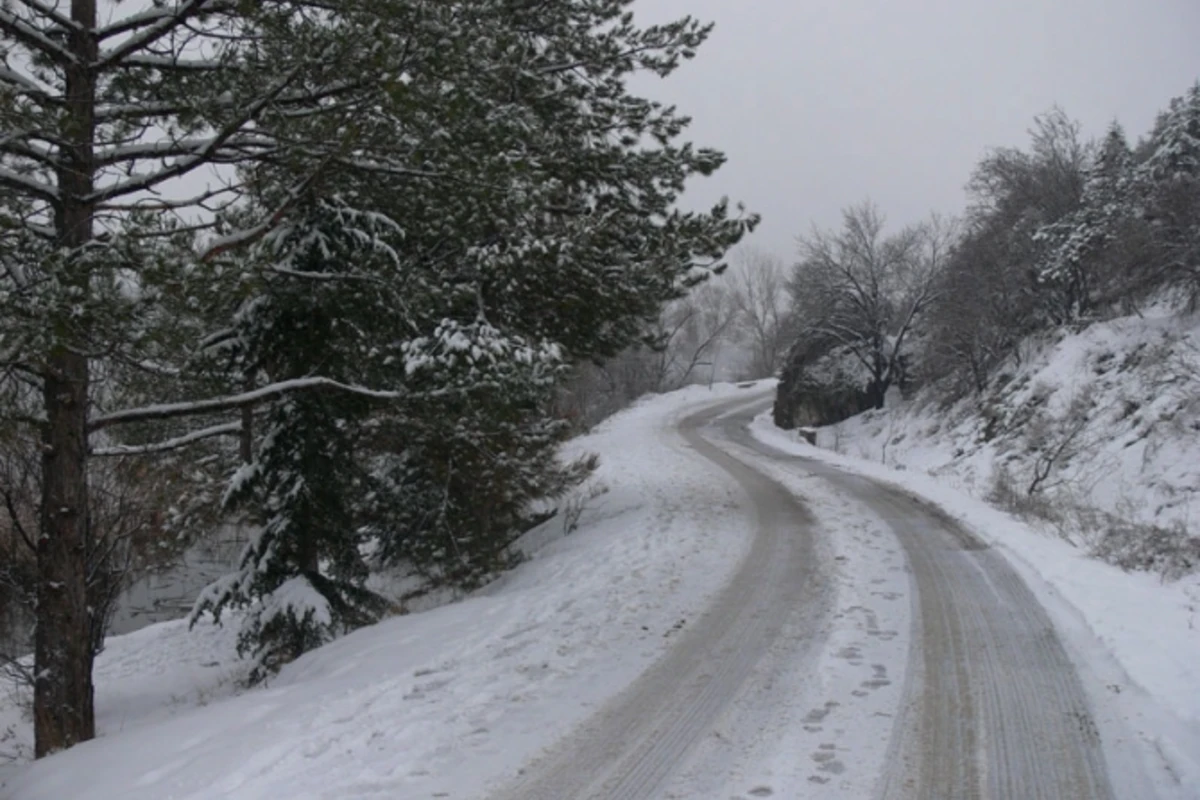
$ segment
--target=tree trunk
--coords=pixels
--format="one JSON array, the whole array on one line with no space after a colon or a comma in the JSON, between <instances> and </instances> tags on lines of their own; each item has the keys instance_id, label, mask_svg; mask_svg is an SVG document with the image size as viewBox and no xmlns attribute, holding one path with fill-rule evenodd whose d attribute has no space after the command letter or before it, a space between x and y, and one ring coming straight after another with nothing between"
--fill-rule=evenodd
<instances>
[{"instance_id":1,"label":"tree trunk","mask_svg":"<svg viewBox=\"0 0 1200 800\"><path fill-rule=\"evenodd\" d=\"M41 534L37 544L37 620L35 636L36 679L34 696L35 756L40 757L94 737L91 619L87 593L89 530L86 467L86 423L88 366L86 358L62 348L51 357L44 392L48 423L43 434Z\"/></svg>"},{"instance_id":2,"label":"tree trunk","mask_svg":"<svg viewBox=\"0 0 1200 800\"><path fill-rule=\"evenodd\" d=\"M89 363L87 351L87 319L65 306L51 324L57 340L46 359L43 394L46 422L43 434L41 528L37 546L37 599L34 708L36 758L93 738L95 731L92 675L93 633L88 582L91 552L89 507L87 425L89 393ZM77 26L68 36L67 45L75 60L63 66L66 98L62 116L60 166L57 177L60 196L55 220L61 246L69 255L62 282L87 299L90 281L86 262L69 256L92 240L94 209L87 197L93 192L96 82L92 65L97 57L95 0L71 0L71 17ZM77 300L64 300L64 305L74 305Z\"/></svg>"}]
</instances>

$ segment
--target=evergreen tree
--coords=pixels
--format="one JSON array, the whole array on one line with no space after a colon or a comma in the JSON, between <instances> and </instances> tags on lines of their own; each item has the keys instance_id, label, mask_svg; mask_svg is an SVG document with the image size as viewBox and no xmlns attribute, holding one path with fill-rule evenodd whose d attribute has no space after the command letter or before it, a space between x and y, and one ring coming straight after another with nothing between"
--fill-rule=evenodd
<instances>
[{"instance_id":1,"label":"evergreen tree","mask_svg":"<svg viewBox=\"0 0 1200 800\"><path fill-rule=\"evenodd\" d=\"M1148 142L1149 157L1137 168L1136 181L1153 242L1154 276L1158 281L1183 286L1194 304L1200 301L1200 230L1195 222L1200 216L1200 83L1196 83L1183 97L1173 100L1168 111L1158 122Z\"/></svg>"},{"instance_id":2,"label":"evergreen tree","mask_svg":"<svg viewBox=\"0 0 1200 800\"><path fill-rule=\"evenodd\" d=\"M670 211L686 177L718 167L720 154L673 143L686 122L672 111L626 94L624 78L637 69L667 74L705 38L708 29L691 20L640 30L619 0L528 5L496 0L457 4L386 0L227 2L220 0L173 0L133 10L78 0L67 10L45 2L0 5L0 260L2 397L32 402L32 411L10 404L4 419L41 437L34 711L37 756L92 737L91 647L97 626L87 587L97 549L88 496L92 457L101 452L170 458L182 474L249 456L259 478L244 487L269 513L275 498L298 497L293 512L336 503L328 492L291 493L299 469L308 488L327 463L301 431L327 436L323 418L375 420L379 404L415 402L409 384L419 384L428 414L440 395L518 386L533 371L540 387L549 356L561 360L622 347L661 300L702 276L750 222L730 219L723 205L705 215ZM381 355L351 369L302 356L247 330L256 314L295 320L315 283L357 284L360 299L382 284L389 307L364 302L348 325L391 337L373 342ZM350 208L391 220L390 257L371 256L334 276L246 249L278 229L314 231L313 199L349 198ZM272 553L289 552L286 569L252 592L276 592L302 569L310 586L340 580L335 594L350 603L356 573L319 553L283 537L250 560L267 564ZM212 495L202 482L170 518L187 519ZM508 429L548 438L534 409ZM359 436L352 431L330 451L343 466ZM178 190L180 179L214 176L197 195ZM322 542L346 513L322 513ZM293 529L264 513L264 535ZM404 458L411 432L403 427L394 456ZM187 447L205 454L192 465L176 451ZM514 408L537 406L515 390ZM257 351L277 355L258 364L246 359ZM386 375L369 371L392 355ZM397 425L408 408L386 415ZM345 470L351 489L361 473ZM381 275L374 263L398 265ZM326 316L331 333L340 309Z\"/></svg>"},{"instance_id":3,"label":"evergreen tree","mask_svg":"<svg viewBox=\"0 0 1200 800\"><path fill-rule=\"evenodd\" d=\"M1113 122L1086 172L1080 208L1061 220L1040 229L1035 239L1047 245L1037 276L1040 283L1052 289L1058 296L1055 305L1060 311L1059 322L1079 319L1089 312L1094 301L1097 284L1113 277L1107 273L1104 256L1105 249L1111 245L1123 224L1132 217L1134 209L1130 204L1133 179L1133 156L1123 130Z\"/></svg>"},{"instance_id":4,"label":"evergreen tree","mask_svg":"<svg viewBox=\"0 0 1200 800\"><path fill-rule=\"evenodd\" d=\"M446 6L422 7L422 25L445 32L430 58L388 85L356 126L373 159L350 158L320 181L322 200L303 213L297 207L252 258L229 265L262 285L241 310L228 381L272 385L320 374L343 387L374 387L374 391L322 392L319 414L302 411L318 400L280 398L249 464L241 470L229 499L263 521L238 573L211 588L196 613L240 604L252 608L243 642L266 669L372 617L382 605L362 592L366 549L442 583L471 588L513 561L509 545L539 517L534 502L555 497L587 475L592 462L557 463L555 450L568 428L549 414L554 385L571 361L614 354L638 339L664 303L706 277L755 219L732 219L724 202L708 213L682 213L672 208L688 176L709 173L724 161L719 153L673 142L687 125L673 110L627 94L623 78L637 69L667 74L705 38L709 29L690 20L639 30L620 2L556 4L551 10L498 3L475 3L468 18ZM262 206L272 207L297 179L289 165L267 164L254 172ZM323 132L304 120L289 123L289 136L316 140ZM317 486L331 472L344 476L335 495L296 488ZM413 21L379 20L377 35L398 37ZM348 440L316 458L304 448L335 435ZM321 425L320 416L338 419L340 433Z\"/></svg>"}]
</instances>

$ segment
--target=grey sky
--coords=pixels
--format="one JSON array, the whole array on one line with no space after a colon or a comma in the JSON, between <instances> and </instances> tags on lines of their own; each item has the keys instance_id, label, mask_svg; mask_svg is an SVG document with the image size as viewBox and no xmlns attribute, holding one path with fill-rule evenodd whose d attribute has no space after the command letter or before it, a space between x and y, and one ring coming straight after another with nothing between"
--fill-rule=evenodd
<instances>
[{"instance_id":1,"label":"grey sky","mask_svg":"<svg viewBox=\"0 0 1200 800\"><path fill-rule=\"evenodd\" d=\"M841 208L870 196L896 225L918 220L933 210L957 214L965 204L964 185L974 164L989 146L1024 146L1033 116L1057 103L1083 124L1085 136L1100 135L1110 120L1118 117L1133 140L1148 130L1157 111L1200 77L1200 0L639 0L633 9L643 24L687 15L718 24L699 56L665 82L636 84L637 91L676 104L695 119L688 138L723 149L731 160L715 177L697 183L686 198L688 206L706 205L725 193L765 216L752 244L791 261L795 236L817 224L836 225Z\"/></svg>"}]
</instances>

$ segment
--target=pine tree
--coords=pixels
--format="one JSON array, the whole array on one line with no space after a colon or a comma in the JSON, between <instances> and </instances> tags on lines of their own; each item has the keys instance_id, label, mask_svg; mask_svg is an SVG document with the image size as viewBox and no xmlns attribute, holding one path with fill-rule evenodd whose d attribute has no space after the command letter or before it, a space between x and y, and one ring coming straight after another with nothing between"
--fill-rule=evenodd
<instances>
[{"instance_id":1,"label":"pine tree","mask_svg":"<svg viewBox=\"0 0 1200 800\"><path fill-rule=\"evenodd\" d=\"M1183 97L1173 100L1166 114L1161 117L1148 142L1149 156L1137 169L1136 182L1139 197L1144 205L1143 215L1149 224L1154 245L1154 275L1158 282L1184 286L1194 304L1200 302L1200 236L1195 222L1200 216L1200 83L1196 83Z\"/></svg>"},{"instance_id":2,"label":"pine tree","mask_svg":"<svg viewBox=\"0 0 1200 800\"><path fill-rule=\"evenodd\" d=\"M481 3L472 8L472 37L444 36L435 59L390 85L358 128L379 158L428 165L420 171L379 169L368 184L351 170L323 176L321 192L330 198L284 224L243 267L263 281L269 301L253 295L237 318L252 331L238 334L232 379L277 382L319 371L349 385L384 387L392 394L365 407L355 395L320 394L321 414L304 414L295 400L285 399L287 425L273 421L229 498L258 508L264 525L243 559L242 570L208 591L196 612L246 604L252 611L243 641L267 668L370 618L378 598L366 598L353 610L347 598L362 590L366 548L440 582L470 588L512 562L511 541L538 518L533 501L555 497L580 480L592 463L558 464L554 450L568 429L548 415L553 387L570 361L612 354L636 340L662 305L708 274L755 218L731 219L724 203L705 215L671 210L688 175L710 173L724 159L716 152L672 144L686 124L671 110L626 94L622 78L636 68L668 73L709 31L691 20L640 31L620 11L624 3L563 3L550 10ZM334 436L319 424L320 415L338 419L345 447L329 446L329 461L296 457L305 440ZM256 175L266 207L296 178L275 165ZM316 345L276 317L294 320L329 319ZM357 476L326 498L306 490L331 472ZM434 6L424 24L454 30L462 21L452 9ZM305 519L320 519L323 530L289 522L296 510L280 497L301 499ZM311 606L298 608L299 584Z\"/></svg>"},{"instance_id":3,"label":"pine tree","mask_svg":"<svg viewBox=\"0 0 1200 800\"><path fill-rule=\"evenodd\" d=\"M14 406L5 417L42 436L35 705L38 756L91 737L93 730L90 645L96 626L85 588L95 544L87 493L93 456L100 451L163 458L197 486L167 516L182 525L211 500L211 473L248 459L231 499L262 523L259 546L244 563L272 577L241 582L241 601L298 609L287 597L324 598L301 609L292 653L366 616L373 601L358 593L362 567L348 554L363 535L356 521L413 542L431 527L393 525L381 512L437 497L478 527L464 533L448 520L437 529L489 544L510 538L535 494L552 491L573 472L536 469L559 434L542 412L542 398L562 363L618 350L636 337L661 302L706 276L754 219L732 218L725 203L704 214L671 210L688 177L718 168L722 155L675 142L687 124L674 110L628 95L625 79L636 70L667 74L702 43L709 29L692 20L638 29L622 0L524 5L501 0L456 4L384 0L230 2L181 0L99 16L95 0L77 0L67 12L44 2L0 5L4 67L0 73L0 236L3 381L37 399L31 415ZM307 313L323 322L323 346L310 352L280 333ZM454 461L434 463L438 436L456 441ZM337 465L342 496L324 490L320 475ZM492 481L481 497L463 464ZM356 448L378 428L380 445L361 457ZM469 422L446 423L445 398ZM291 520L312 514L302 537ZM336 435L326 454L313 441ZM483 461L465 454L495 445ZM183 179L207 186L185 193Z\"/></svg>"},{"instance_id":4,"label":"pine tree","mask_svg":"<svg viewBox=\"0 0 1200 800\"><path fill-rule=\"evenodd\" d=\"M1059 311L1059 322L1078 320L1091 310L1098 282L1111 277L1104 268L1104 250L1113 242L1124 222L1132 217L1133 156L1122 128L1114 121L1101 143L1086 173L1080 209L1061 220L1040 229L1034 238L1045 246L1043 259L1036 272L1040 283L1053 289L1057 296L1054 305Z\"/></svg>"}]
</instances>

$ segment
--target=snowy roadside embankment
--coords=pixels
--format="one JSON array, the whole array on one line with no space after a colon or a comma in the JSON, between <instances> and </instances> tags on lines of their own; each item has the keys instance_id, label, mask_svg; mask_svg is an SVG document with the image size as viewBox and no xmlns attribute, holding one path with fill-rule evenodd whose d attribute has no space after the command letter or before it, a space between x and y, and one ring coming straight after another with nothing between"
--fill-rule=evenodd
<instances>
[{"instance_id":1,"label":"snowy roadside embankment","mask_svg":"<svg viewBox=\"0 0 1200 800\"><path fill-rule=\"evenodd\" d=\"M1126 548L1130 564L1153 556L1152 548L1136 553L1136 538L1149 539L1154 527L1168 536L1200 520L1200 314L1180 314L1167 304L1148 308L1142 314L1097 322L1077 332L1057 331L1025 341L1019 365L1000 369L982 394L972 393L948 405L940 400L936 384L911 400L818 429L816 443L824 448L910 470L929 473L981 499L1000 495L1044 520L1046 526L1084 548ZM1105 542L1104 535L1124 526L1130 535ZM1144 561L1152 569L1170 567L1159 552L1158 562Z\"/></svg>"},{"instance_id":2,"label":"snowy roadside embankment","mask_svg":"<svg viewBox=\"0 0 1200 800\"><path fill-rule=\"evenodd\" d=\"M809 445L792 432L779 430L766 413L757 418L751 430L761 441L783 451L818 460L901 487L936 504L968 526L1009 558L1053 617L1090 694L1097 714L1115 716L1142 738L1133 749L1125 742L1105 742L1111 770L1120 770L1123 758L1135 759L1184 791L1200 784L1200 576L1194 575L1169 584L1148 573L1128 573L1089 557L1078 548L1041 532L948 484L944 477L908 470L902 471Z\"/></svg>"},{"instance_id":3,"label":"snowy roadside embankment","mask_svg":"<svg viewBox=\"0 0 1200 800\"><path fill-rule=\"evenodd\" d=\"M30 765L10 765L0 793L11 800L63 800L116 797L126 800L266 800L270 798L475 797L507 777L635 678L669 646L672 634L695 617L737 567L749 545L753 515L746 513L746 499L716 466L689 452L672 425L691 408L748 392L725 385L648 399L566 446L569 455L596 451L603 461L592 482L608 489L584 508L575 532L564 538L559 517L529 537L545 544L532 553L531 561L470 598L429 611L391 618L310 653L287 667L267 687L236 693L242 673L232 647L233 630L201 625L190 636L181 621L152 626L129 636L112 638L96 664L99 739ZM13 727L15 740L27 740L28 723L12 700L0 702L0 722Z\"/></svg>"}]
</instances>

